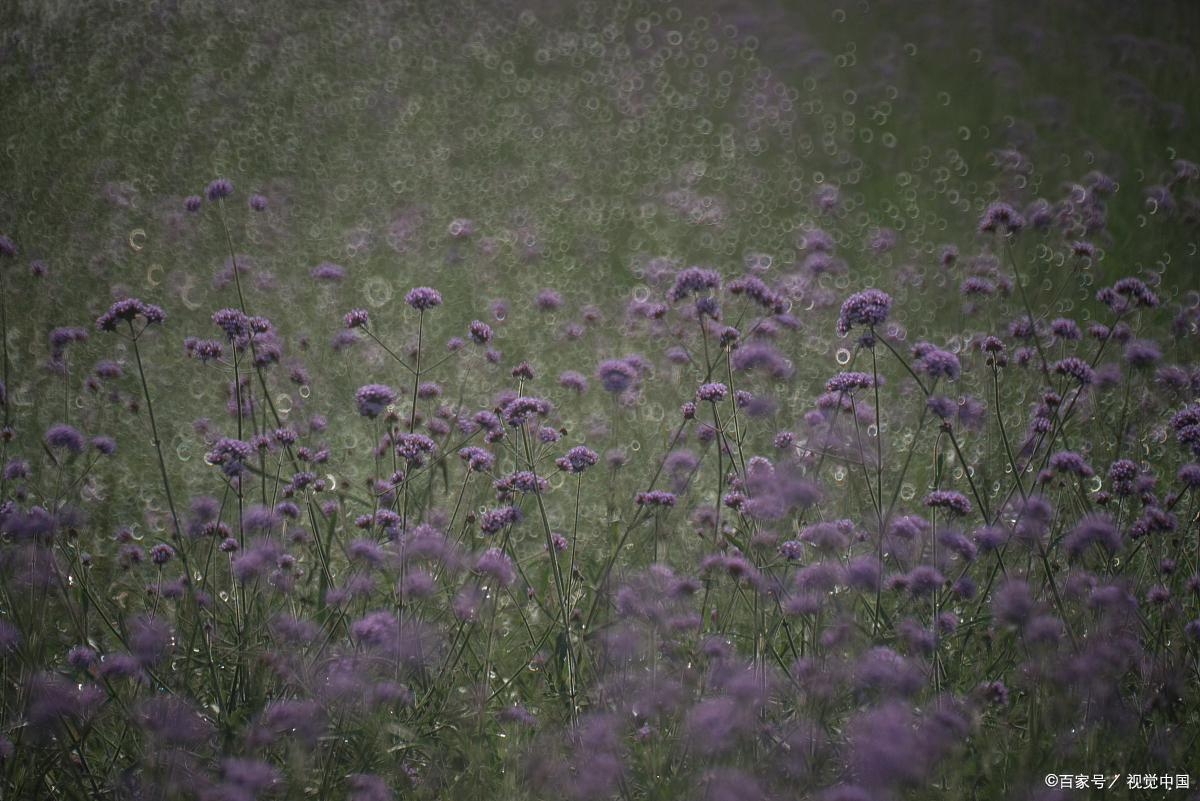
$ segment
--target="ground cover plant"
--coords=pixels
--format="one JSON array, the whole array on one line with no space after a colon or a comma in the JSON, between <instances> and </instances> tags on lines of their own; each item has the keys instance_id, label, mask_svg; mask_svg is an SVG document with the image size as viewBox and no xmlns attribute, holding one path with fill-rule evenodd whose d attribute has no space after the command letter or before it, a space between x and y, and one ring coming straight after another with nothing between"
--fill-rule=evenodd
<instances>
[{"instance_id":1,"label":"ground cover plant","mask_svg":"<svg viewBox=\"0 0 1200 801\"><path fill-rule=\"evenodd\" d=\"M1189 4L960 3L669 4L625 2L564 4L209 3L17 5L0 11L0 88L7 110L0 198L0 789L3 798L292 799L495 798L746 799L1059 798L1087 789L1121 798L1194 795L1200 641L1200 394L1195 39L1200 21Z\"/></svg>"}]
</instances>

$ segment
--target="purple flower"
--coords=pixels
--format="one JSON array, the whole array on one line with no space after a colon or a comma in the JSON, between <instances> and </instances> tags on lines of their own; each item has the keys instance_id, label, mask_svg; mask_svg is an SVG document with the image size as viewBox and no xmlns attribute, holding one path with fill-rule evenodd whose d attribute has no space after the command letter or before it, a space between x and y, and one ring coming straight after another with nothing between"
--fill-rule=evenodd
<instances>
[{"instance_id":1,"label":"purple flower","mask_svg":"<svg viewBox=\"0 0 1200 801\"><path fill-rule=\"evenodd\" d=\"M965 296L974 295L989 295L995 292L996 286L994 282L982 277L974 276L967 278L961 282L959 290L961 295Z\"/></svg>"},{"instance_id":2,"label":"purple flower","mask_svg":"<svg viewBox=\"0 0 1200 801\"><path fill-rule=\"evenodd\" d=\"M783 557L790 560L799 561L803 554L803 542L792 540L780 544L777 548L777 552Z\"/></svg>"},{"instance_id":3,"label":"purple flower","mask_svg":"<svg viewBox=\"0 0 1200 801\"><path fill-rule=\"evenodd\" d=\"M155 565L161 567L165 565L175 557L175 553L171 546L165 543L159 543L151 548L149 553L150 561Z\"/></svg>"},{"instance_id":4,"label":"purple flower","mask_svg":"<svg viewBox=\"0 0 1200 801\"><path fill-rule=\"evenodd\" d=\"M183 206L186 211L194 213L199 212L202 206L202 199L200 196L194 195L185 198L183 202Z\"/></svg>"},{"instance_id":5,"label":"purple flower","mask_svg":"<svg viewBox=\"0 0 1200 801\"><path fill-rule=\"evenodd\" d=\"M91 445L100 453L106 456L110 456L115 453L117 446L116 442L112 438L101 435L91 438Z\"/></svg>"},{"instance_id":6,"label":"purple flower","mask_svg":"<svg viewBox=\"0 0 1200 801\"><path fill-rule=\"evenodd\" d=\"M578 446L570 449L564 457L559 458L556 462L560 469L565 470L569 473L582 473L597 463L599 457L595 452L583 446Z\"/></svg>"},{"instance_id":7,"label":"purple flower","mask_svg":"<svg viewBox=\"0 0 1200 801\"><path fill-rule=\"evenodd\" d=\"M923 500L924 505L935 508L942 508L959 515L966 515L971 512L972 507L968 499L962 494L956 491L948 490L935 490L927 495Z\"/></svg>"},{"instance_id":8,"label":"purple flower","mask_svg":"<svg viewBox=\"0 0 1200 801\"><path fill-rule=\"evenodd\" d=\"M352 329L361 327L365 327L368 321L369 313L366 309L356 308L344 315L343 322L346 329Z\"/></svg>"},{"instance_id":9,"label":"purple flower","mask_svg":"<svg viewBox=\"0 0 1200 801\"><path fill-rule=\"evenodd\" d=\"M769 376L779 379L785 379L792 375L793 369L791 364L778 349L767 343L754 343L740 347L733 352L730 358L731 367L737 371L760 369Z\"/></svg>"},{"instance_id":10,"label":"purple flower","mask_svg":"<svg viewBox=\"0 0 1200 801\"><path fill-rule=\"evenodd\" d=\"M374 418L384 411L388 405L394 403L397 397L395 391L385 385L373 384L361 387L355 394L355 405L360 414L369 418Z\"/></svg>"},{"instance_id":11,"label":"purple flower","mask_svg":"<svg viewBox=\"0 0 1200 801\"><path fill-rule=\"evenodd\" d=\"M953 417L957 409L957 403L951 398L944 396L931 396L926 401L926 405L932 413L944 420Z\"/></svg>"},{"instance_id":12,"label":"purple flower","mask_svg":"<svg viewBox=\"0 0 1200 801\"><path fill-rule=\"evenodd\" d=\"M696 402L706 401L714 403L718 402L724 399L728 392L728 388L725 384L717 382L703 384L696 390Z\"/></svg>"},{"instance_id":13,"label":"purple flower","mask_svg":"<svg viewBox=\"0 0 1200 801\"><path fill-rule=\"evenodd\" d=\"M85 440L82 434L74 428L66 424L56 424L45 431L45 441L51 448L64 448L75 453L81 453L85 448Z\"/></svg>"},{"instance_id":14,"label":"purple flower","mask_svg":"<svg viewBox=\"0 0 1200 801\"><path fill-rule=\"evenodd\" d=\"M995 232L1003 234L1016 233L1023 229L1027 222L1011 205L1001 202L993 202L987 209L982 217L978 226L978 232Z\"/></svg>"},{"instance_id":15,"label":"purple flower","mask_svg":"<svg viewBox=\"0 0 1200 801\"><path fill-rule=\"evenodd\" d=\"M494 456L489 452L477 446L468 446L458 450L458 455L467 462L468 467L472 470L481 472L489 469L494 462Z\"/></svg>"},{"instance_id":16,"label":"purple flower","mask_svg":"<svg viewBox=\"0 0 1200 801\"><path fill-rule=\"evenodd\" d=\"M1035 604L1030 596L1030 588L1025 582L1018 579L1011 579L993 593L991 606L994 617L1004 623L1018 626L1022 625L1032 612Z\"/></svg>"},{"instance_id":17,"label":"purple flower","mask_svg":"<svg viewBox=\"0 0 1200 801\"><path fill-rule=\"evenodd\" d=\"M629 388L638 378L638 371L624 359L609 359L600 362L595 371L595 375L606 391L616 394L623 392Z\"/></svg>"},{"instance_id":18,"label":"purple flower","mask_svg":"<svg viewBox=\"0 0 1200 801\"><path fill-rule=\"evenodd\" d=\"M418 287L409 291L405 297L405 302L413 308L418 310L423 311L436 307L442 303L442 297L439 292L429 287Z\"/></svg>"},{"instance_id":19,"label":"purple flower","mask_svg":"<svg viewBox=\"0 0 1200 801\"><path fill-rule=\"evenodd\" d=\"M953 353L940 349L934 348L921 357L914 366L934 378L944 377L950 380L957 380L960 374L961 366L958 357Z\"/></svg>"},{"instance_id":20,"label":"purple flower","mask_svg":"<svg viewBox=\"0 0 1200 801\"><path fill-rule=\"evenodd\" d=\"M1063 450L1055 453L1050 457L1049 463L1052 468L1060 472L1069 472L1084 477L1090 477L1095 474L1093 470L1078 453Z\"/></svg>"},{"instance_id":21,"label":"purple flower","mask_svg":"<svg viewBox=\"0 0 1200 801\"><path fill-rule=\"evenodd\" d=\"M928 565L918 565L907 576L907 587L910 594L915 597L921 597L933 592L944 583L945 579L943 575L933 567Z\"/></svg>"},{"instance_id":22,"label":"purple flower","mask_svg":"<svg viewBox=\"0 0 1200 801\"><path fill-rule=\"evenodd\" d=\"M674 507L678 501L674 494L661 490L650 490L636 493L634 500L635 504L639 506L661 506Z\"/></svg>"},{"instance_id":23,"label":"purple flower","mask_svg":"<svg viewBox=\"0 0 1200 801\"><path fill-rule=\"evenodd\" d=\"M560 293L550 288L541 288L536 294L534 298L534 305L539 309L545 311L555 310L559 308L563 305L563 297Z\"/></svg>"},{"instance_id":24,"label":"purple flower","mask_svg":"<svg viewBox=\"0 0 1200 801\"><path fill-rule=\"evenodd\" d=\"M135 298L131 298L113 303L109 310L97 319L96 326L98 330L106 332L115 332L120 321L130 322L140 315L146 320L147 324L156 323L162 323L166 317L165 312L157 306L146 304Z\"/></svg>"},{"instance_id":25,"label":"purple flower","mask_svg":"<svg viewBox=\"0 0 1200 801\"><path fill-rule=\"evenodd\" d=\"M549 401L539 398L522 396L514 399L505 405L503 409L503 417L510 427L517 428L526 422L534 414L544 417L552 413L553 407Z\"/></svg>"},{"instance_id":26,"label":"purple flower","mask_svg":"<svg viewBox=\"0 0 1200 801\"><path fill-rule=\"evenodd\" d=\"M1056 336L1064 340L1073 341L1079 341L1082 337L1082 333L1077 323L1072 320L1065 318L1059 318L1052 321L1050 325L1051 332Z\"/></svg>"},{"instance_id":27,"label":"purple flower","mask_svg":"<svg viewBox=\"0 0 1200 801\"><path fill-rule=\"evenodd\" d=\"M205 189L205 196L210 203L230 195L233 189L231 182L223 178L219 178L212 181Z\"/></svg>"},{"instance_id":28,"label":"purple flower","mask_svg":"<svg viewBox=\"0 0 1200 801\"><path fill-rule=\"evenodd\" d=\"M491 577L502 587L510 586L515 577L511 559L496 548L490 548L484 552L477 558L474 569L478 572Z\"/></svg>"},{"instance_id":29,"label":"purple flower","mask_svg":"<svg viewBox=\"0 0 1200 801\"><path fill-rule=\"evenodd\" d=\"M1194 491L1200 487L1200 464L1194 463L1190 463L1181 467L1177 474L1178 480L1190 489Z\"/></svg>"},{"instance_id":30,"label":"purple flower","mask_svg":"<svg viewBox=\"0 0 1200 801\"><path fill-rule=\"evenodd\" d=\"M1162 357L1161 349L1156 342L1149 340L1135 340L1128 343L1125 347L1123 353L1125 359L1128 364L1136 369L1144 369L1150 367Z\"/></svg>"},{"instance_id":31,"label":"purple flower","mask_svg":"<svg viewBox=\"0 0 1200 801\"><path fill-rule=\"evenodd\" d=\"M1096 376L1092 368L1084 360L1074 357L1070 357L1054 363L1051 368L1054 373L1060 375L1069 375L1075 378L1080 385L1088 385L1094 382Z\"/></svg>"},{"instance_id":32,"label":"purple flower","mask_svg":"<svg viewBox=\"0 0 1200 801\"><path fill-rule=\"evenodd\" d=\"M836 393L850 393L857 389L864 389L882 385L887 381L883 376L861 372L842 372L827 380L824 386L827 392Z\"/></svg>"},{"instance_id":33,"label":"purple flower","mask_svg":"<svg viewBox=\"0 0 1200 801\"><path fill-rule=\"evenodd\" d=\"M480 529L484 534L493 535L499 532L506 526L524 521L520 508L512 505L484 511L479 518Z\"/></svg>"},{"instance_id":34,"label":"purple flower","mask_svg":"<svg viewBox=\"0 0 1200 801\"><path fill-rule=\"evenodd\" d=\"M262 212L266 210L268 206L268 201L266 197L258 194L252 194L249 198L247 203L248 207L257 212Z\"/></svg>"},{"instance_id":35,"label":"purple flower","mask_svg":"<svg viewBox=\"0 0 1200 801\"><path fill-rule=\"evenodd\" d=\"M201 340L195 337L187 337L184 342L184 349L185 355L199 359L203 362L221 358L224 352L224 346L221 342L213 340Z\"/></svg>"},{"instance_id":36,"label":"purple flower","mask_svg":"<svg viewBox=\"0 0 1200 801\"><path fill-rule=\"evenodd\" d=\"M869 289L852 295L843 303L836 327L837 334L842 337L854 326L874 327L881 324L888 319L892 298L878 289Z\"/></svg>"},{"instance_id":37,"label":"purple flower","mask_svg":"<svg viewBox=\"0 0 1200 801\"><path fill-rule=\"evenodd\" d=\"M713 270L692 266L681 271L676 275L673 285L667 293L667 298L672 301L678 301L690 294L720 288L721 284L720 274Z\"/></svg>"},{"instance_id":38,"label":"purple flower","mask_svg":"<svg viewBox=\"0 0 1200 801\"><path fill-rule=\"evenodd\" d=\"M564 371L558 375L558 384L566 388L574 390L577 394L582 394L587 392L589 387L588 381L581 373L574 371Z\"/></svg>"}]
</instances>

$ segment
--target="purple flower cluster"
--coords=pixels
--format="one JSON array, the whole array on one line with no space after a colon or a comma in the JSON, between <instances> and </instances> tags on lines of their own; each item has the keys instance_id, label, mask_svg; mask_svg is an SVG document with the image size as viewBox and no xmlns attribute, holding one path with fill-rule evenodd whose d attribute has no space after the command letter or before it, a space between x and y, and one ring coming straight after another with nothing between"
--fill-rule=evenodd
<instances>
[{"instance_id":1,"label":"purple flower cluster","mask_svg":"<svg viewBox=\"0 0 1200 801\"><path fill-rule=\"evenodd\" d=\"M854 326L864 326L870 328L880 325L888 319L892 298L881 290L869 289L852 295L843 303L836 326L836 331L839 336L845 336Z\"/></svg>"},{"instance_id":2,"label":"purple flower cluster","mask_svg":"<svg viewBox=\"0 0 1200 801\"><path fill-rule=\"evenodd\" d=\"M569 473L583 473L590 467L596 464L598 460L598 454L584 446L577 446L570 449L564 456L556 460L557 467Z\"/></svg>"},{"instance_id":3,"label":"purple flower cluster","mask_svg":"<svg viewBox=\"0 0 1200 801\"><path fill-rule=\"evenodd\" d=\"M417 287L406 293L405 302L411 307L420 311L424 311L435 307L441 305L442 301L442 296L438 291L428 287Z\"/></svg>"},{"instance_id":4,"label":"purple flower cluster","mask_svg":"<svg viewBox=\"0 0 1200 801\"><path fill-rule=\"evenodd\" d=\"M932 508L942 508L959 515L967 515L972 511L972 507L968 499L961 493L951 490L935 490L924 497L922 503Z\"/></svg>"},{"instance_id":5,"label":"purple flower cluster","mask_svg":"<svg viewBox=\"0 0 1200 801\"><path fill-rule=\"evenodd\" d=\"M96 322L97 329L104 332L111 332L116 331L120 321L130 322L139 316L146 320L147 324L162 323L166 318L165 312L157 306L145 303L135 298L114 302L108 311L99 317Z\"/></svg>"},{"instance_id":6,"label":"purple flower cluster","mask_svg":"<svg viewBox=\"0 0 1200 801\"><path fill-rule=\"evenodd\" d=\"M721 285L721 277L718 272L696 266L692 266L681 271L676 275L672 286L667 293L667 298L672 301L678 301L684 298L689 294L719 289Z\"/></svg>"},{"instance_id":7,"label":"purple flower cluster","mask_svg":"<svg viewBox=\"0 0 1200 801\"><path fill-rule=\"evenodd\" d=\"M376 384L361 386L355 393L355 405L359 414L369 418L374 418L385 411L388 405L394 403L397 397L396 392L386 385Z\"/></svg>"}]
</instances>

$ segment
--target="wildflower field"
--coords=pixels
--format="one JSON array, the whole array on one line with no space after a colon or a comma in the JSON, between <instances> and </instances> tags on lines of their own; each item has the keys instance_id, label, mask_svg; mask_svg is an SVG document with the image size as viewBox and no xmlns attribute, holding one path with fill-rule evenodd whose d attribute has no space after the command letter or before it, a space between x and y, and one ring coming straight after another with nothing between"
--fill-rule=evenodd
<instances>
[{"instance_id":1,"label":"wildflower field","mask_svg":"<svg viewBox=\"0 0 1200 801\"><path fill-rule=\"evenodd\" d=\"M44 1L0 6L0 353L0 799L386 800L391 799L653 799L873 801L908 799L1200 798L1200 259L1200 8L1189 2L934 0L416 2L300 0Z\"/></svg>"}]
</instances>

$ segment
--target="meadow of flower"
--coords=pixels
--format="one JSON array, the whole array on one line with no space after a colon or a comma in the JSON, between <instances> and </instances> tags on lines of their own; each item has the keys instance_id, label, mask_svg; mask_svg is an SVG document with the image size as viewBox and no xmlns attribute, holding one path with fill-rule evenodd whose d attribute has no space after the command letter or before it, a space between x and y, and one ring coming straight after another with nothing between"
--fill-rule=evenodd
<instances>
[{"instance_id":1,"label":"meadow of flower","mask_svg":"<svg viewBox=\"0 0 1200 801\"><path fill-rule=\"evenodd\" d=\"M472 3L173 0L148 6L115 2L16 4L0 10L0 94L6 106L0 188L0 799L820 799L1196 798L1200 780L1200 323L1197 8L1186 2L586 2Z\"/></svg>"}]
</instances>

